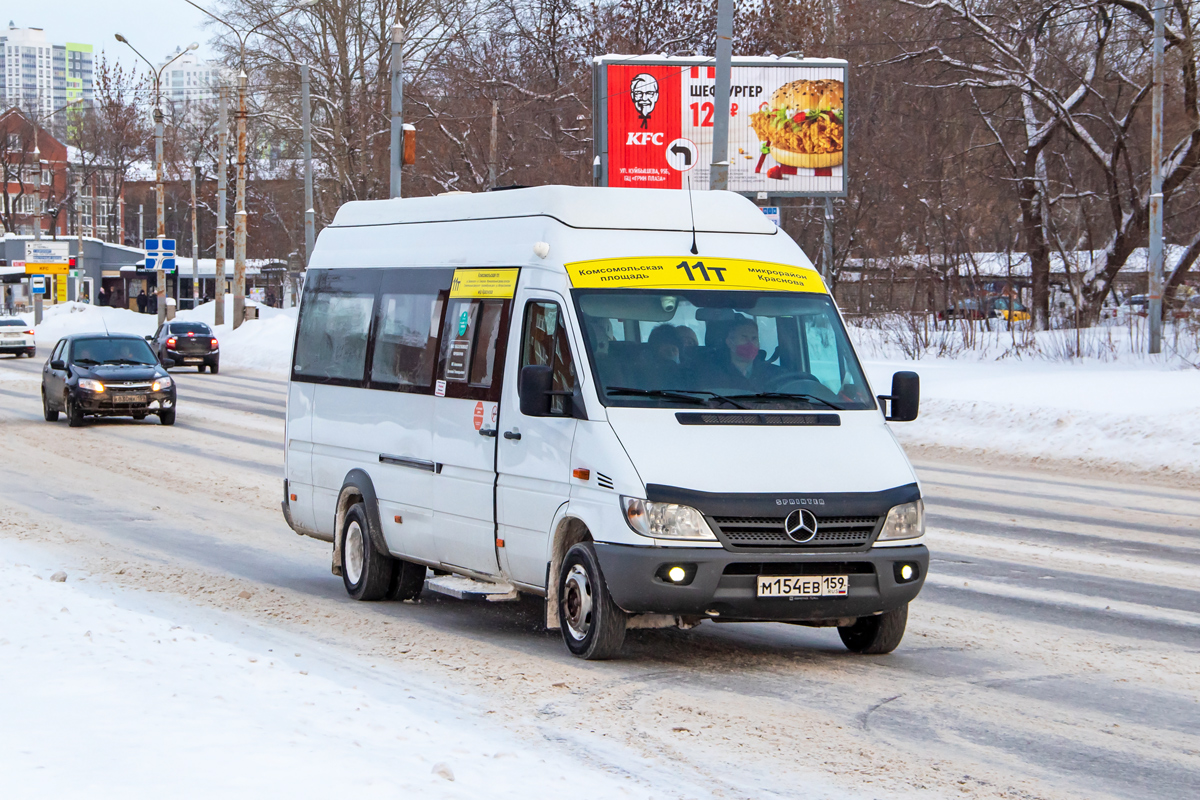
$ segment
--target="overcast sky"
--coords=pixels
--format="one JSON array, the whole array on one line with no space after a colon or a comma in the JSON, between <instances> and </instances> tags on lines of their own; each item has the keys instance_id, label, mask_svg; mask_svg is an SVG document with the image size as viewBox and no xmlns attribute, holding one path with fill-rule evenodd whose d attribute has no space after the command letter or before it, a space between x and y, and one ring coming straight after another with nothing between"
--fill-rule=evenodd
<instances>
[{"instance_id":1,"label":"overcast sky","mask_svg":"<svg viewBox=\"0 0 1200 800\"><path fill-rule=\"evenodd\" d=\"M196 54L204 60L213 54L207 43L216 29L204 27L205 16L182 0L59 0L53 3L7 3L0 24L6 29L10 20L18 27L39 27L45 30L48 40L56 44L71 42L92 44L97 55L104 49L110 59L116 59L128 67L141 63L129 48L114 39L114 33L120 32L151 61L158 63L178 47L185 47L194 41L201 45ZM197 0L200 5L217 6L211 0L207 3Z\"/></svg>"}]
</instances>

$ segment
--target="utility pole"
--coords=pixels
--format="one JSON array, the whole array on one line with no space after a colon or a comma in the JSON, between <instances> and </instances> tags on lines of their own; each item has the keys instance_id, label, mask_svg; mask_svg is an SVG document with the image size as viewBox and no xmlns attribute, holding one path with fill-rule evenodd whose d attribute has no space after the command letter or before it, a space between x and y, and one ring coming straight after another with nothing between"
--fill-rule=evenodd
<instances>
[{"instance_id":1,"label":"utility pole","mask_svg":"<svg viewBox=\"0 0 1200 800\"><path fill-rule=\"evenodd\" d=\"M156 105L154 110L155 132L156 191L156 235L161 241L165 236L165 213L163 147L164 127L162 110ZM156 262L158 266L155 272L156 282L155 292L158 324L162 325L166 317L166 280L165 271L162 267L162 260L160 257Z\"/></svg>"},{"instance_id":2,"label":"utility pole","mask_svg":"<svg viewBox=\"0 0 1200 800\"><path fill-rule=\"evenodd\" d=\"M194 310L199 304L199 288L198 261L199 253L197 207L197 186L199 167L194 165L192 170L191 181L191 198L192 268L192 295L193 301L192 306Z\"/></svg>"},{"instance_id":3,"label":"utility pole","mask_svg":"<svg viewBox=\"0 0 1200 800\"><path fill-rule=\"evenodd\" d=\"M217 187L217 216L214 290L215 312L214 325L224 325L225 297L225 270L227 227L227 149L228 131L227 108L228 90L223 82L219 91L219 117Z\"/></svg>"},{"instance_id":4,"label":"utility pole","mask_svg":"<svg viewBox=\"0 0 1200 800\"><path fill-rule=\"evenodd\" d=\"M710 168L710 190L728 190L728 128L730 112L731 59L734 0L718 0L717 16L715 81L712 162Z\"/></svg>"},{"instance_id":5,"label":"utility pole","mask_svg":"<svg viewBox=\"0 0 1200 800\"><path fill-rule=\"evenodd\" d=\"M40 127L36 115L33 119L34 137L34 147L33 151L34 165L34 226L34 241L41 241L41 227L43 214L41 190L41 164L38 140ZM44 294L33 295L34 299L35 325L42 324ZM45 287L48 292L49 287Z\"/></svg>"},{"instance_id":6,"label":"utility pole","mask_svg":"<svg viewBox=\"0 0 1200 800\"><path fill-rule=\"evenodd\" d=\"M313 191L310 87L309 65L300 65L304 171L304 232L305 250L304 267L307 269L315 243L315 215Z\"/></svg>"},{"instance_id":7,"label":"utility pole","mask_svg":"<svg viewBox=\"0 0 1200 800\"><path fill-rule=\"evenodd\" d=\"M246 99L247 75L243 69L239 74L238 82L237 145L237 173L235 203L235 250L233 311L234 317L232 324L234 329L240 327L244 319L247 224L247 215L245 205L246 159L247 144L246 139Z\"/></svg>"},{"instance_id":8,"label":"utility pole","mask_svg":"<svg viewBox=\"0 0 1200 800\"><path fill-rule=\"evenodd\" d=\"M1155 3L1154 16L1154 30L1151 151L1150 157L1151 183L1149 231L1149 264L1148 353L1158 355L1161 351L1163 307L1163 198L1162 189L1163 91L1164 71L1163 62L1164 40L1164 14L1165 0Z\"/></svg>"},{"instance_id":9,"label":"utility pole","mask_svg":"<svg viewBox=\"0 0 1200 800\"><path fill-rule=\"evenodd\" d=\"M401 197L401 169L403 162L403 75L402 42L405 28L398 21L392 28L391 67L391 110L390 151L390 198L397 198Z\"/></svg>"},{"instance_id":10,"label":"utility pole","mask_svg":"<svg viewBox=\"0 0 1200 800\"><path fill-rule=\"evenodd\" d=\"M494 99L492 103L491 130L490 129L489 153L488 189L493 189L497 184L497 158L498 136L498 117L499 101Z\"/></svg>"},{"instance_id":11,"label":"utility pole","mask_svg":"<svg viewBox=\"0 0 1200 800\"><path fill-rule=\"evenodd\" d=\"M822 277L827 287L830 283L832 271L833 255L833 225L834 221L832 197L826 196L824 207L824 232L822 263Z\"/></svg>"},{"instance_id":12,"label":"utility pole","mask_svg":"<svg viewBox=\"0 0 1200 800\"><path fill-rule=\"evenodd\" d=\"M82 170L75 175L75 222L77 238L77 256L76 263L78 271L84 270L84 241L81 210L83 181ZM83 279L77 278L76 300L79 296L79 282ZM92 221L95 225L95 209L93 209ZM89 296L89 302L94 303L95 298Z\"/></svg>"}]
</instances>

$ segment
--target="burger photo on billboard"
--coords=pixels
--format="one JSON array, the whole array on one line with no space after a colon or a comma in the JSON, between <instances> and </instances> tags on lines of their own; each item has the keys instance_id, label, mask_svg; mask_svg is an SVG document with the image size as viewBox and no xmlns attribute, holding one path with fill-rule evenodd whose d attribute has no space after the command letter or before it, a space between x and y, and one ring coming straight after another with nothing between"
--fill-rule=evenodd
<instances>
[{"instance_id":1,"label":"burger photo on billboard","mask_svg":"<svg viewBox=\"0 0 1200 800\"><path fill-rule=\"evenodd\" d=\"M831 79L791 81L777 89L759 111L750 116L750 125L764 148L779 164L795 168L821 168L838 166L843 163L844 122L843 115L843 81Z\"/></svg>"}]
</instances>

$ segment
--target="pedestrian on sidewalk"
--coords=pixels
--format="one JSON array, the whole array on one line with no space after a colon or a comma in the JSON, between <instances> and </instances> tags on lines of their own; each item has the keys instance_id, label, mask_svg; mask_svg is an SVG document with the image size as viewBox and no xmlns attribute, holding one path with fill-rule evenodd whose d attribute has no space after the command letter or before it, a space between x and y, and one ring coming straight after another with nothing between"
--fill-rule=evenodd
<instances>
[{"instance_id":1,"label":"pedestrian on sidewalk","mask_svg":"<svg viewBox=\"0 0 1200 800\"><path fill-rule=\"evenodd\" d=\"M144 289L139 292L136 298L138 313L147 313L148 298Z\"/></svg>"}]
</instances>

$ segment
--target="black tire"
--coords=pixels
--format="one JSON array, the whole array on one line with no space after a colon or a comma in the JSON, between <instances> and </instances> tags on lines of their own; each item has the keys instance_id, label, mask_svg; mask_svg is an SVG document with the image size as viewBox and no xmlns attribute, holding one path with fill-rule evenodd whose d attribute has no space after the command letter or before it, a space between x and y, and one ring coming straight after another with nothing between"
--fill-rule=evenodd
<instances>
[{"instance_id":1,"label":"black tire","mask_svg":"<svg viewBox=\"0 0 1200 800\"><path fill-rule=\"evenodd\" d=\"M845 647L854 652L864 654L886 654L892 652L900 643L905 633L908 609L907 604L900 608L877 615L858 618L853 625L837 628Z\"/></svg>"},{"instance_id":2,"label":"black tire","mask_svg":"<svg viewBox=\"0 0 1200 800\"><path fill-rule=\"evenodd\" d=\"M342 526L341 570L345 588L352 598L363 601L375 601L385 598L391 585L396 566L395 559L378 551L373 544L365 505L360 502L355 504L347 511Z\"/></svg>"},{"instance_id":3,"label":"black tire","mask_svg":"<svg viewBox=\"0 0 1200 800\"><path fill-rule=\"evenodd\" d=\"M163 410L158 413L159 421L161 425L168 426L174 425L176 418L176 409L173 408L168 410Z\"/></svg>"},{"instance_id":4,"label":"black tire","mask_svg":"<svg viewBox=\"0 0 1200 800\"><path fill-rule=\"evenodd\" d=\"M422 593L427 572L425 565L402 560L395 560L393 576L386 595L386 600L417 600Z\"/></svg>"},{"instance_id":5,"label":"black tire","mask_svg":"<svg viewBox=\"0 0 1200 800\"><path fill-rule=\"evenodd\" d=\"M44 416L44 419L49 422L56 422L59 417L59 410L50 408L44 389L42 391L42 400Z\"/></svg>"},{"instance_id":6,"label":"black tire","mask_svg":"<svg viewBox=\"0 0 1200 800\"><path fill-rule=\"evenodd\" d=\"M204 364L201 364L197 366L197 372L200 374L204 373L206 368Z\"/></svg>"},{"instance_id":7,"label":"black tire","mask_svg":"<svg viewBox=\"0 0 1200 800\"><path fill-rule=\"evenodd\" d=\"M214 375L219 373L219 362L214 362L208 366L210 371Z\"/></svg>"},{"instance_id":8,"label":"black tire","mask_svg":"<svg viewBox=\"0 0 1200 800\"><path fill-rule=\"evenodd\" d=\"M84 416L81 408L68 396L65 403L66 414L69 427L82 427L84 423Z\"/></svg>"},{"instance_id":9,"label":"black tire","mask_svg":"<svg viewBox=\"0 0 1200 800\"><path fill-rule=\"evenodd\" d=\"M606 660L619 655L625 636L627 616L612 600L591 543L583 542L571 547L562 563L558 579L558 599L560 626L565 644L573 655L589 660Z\"/></svg>"},{"instance_id":10,"label":"black tire","mask_svg":"<svg viewBox=\"0 0 1200 800\"><path fill-rule=\"evenodd\" d=\"M132 414L132 418L137 421L140 421L145 419L147 415L145 412L135 412Z\"/></svg>"}]
</instances>

